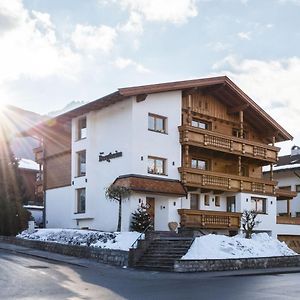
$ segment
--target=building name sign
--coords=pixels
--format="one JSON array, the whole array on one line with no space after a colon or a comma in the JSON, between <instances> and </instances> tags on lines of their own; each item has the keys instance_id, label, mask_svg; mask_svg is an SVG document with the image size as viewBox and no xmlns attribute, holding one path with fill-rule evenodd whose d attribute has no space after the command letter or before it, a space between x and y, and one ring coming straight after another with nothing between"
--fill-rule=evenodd
<instances>
[{"instance_id":1,"label":"building name sign","mask_svg":"<svg viewBox=\"0 0 300 300\"><path fill-rule=\"evenodd\" d=\"M110 162L111 159L116 159L114 158L122 157L122 152L118 151L113 152L115 153L110 152L109 154L105 155L104 156L104 152L100 152L99 157L99 162L105 161Z\"/></svg>"}]
</instances>

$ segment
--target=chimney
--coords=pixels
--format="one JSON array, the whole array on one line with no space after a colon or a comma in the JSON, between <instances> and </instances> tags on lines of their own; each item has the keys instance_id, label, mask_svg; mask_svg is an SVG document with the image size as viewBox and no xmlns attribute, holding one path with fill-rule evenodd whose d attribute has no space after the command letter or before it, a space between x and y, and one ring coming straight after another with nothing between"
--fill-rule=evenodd
<instances>
[{"instance_id":1,"label":"chimney","mask_svg":"<svg viewBox=\"0 0 300 300\"><path fill-rule=\"evenodd\" d=\"M300 155L300 147L295 145L291 148L291 156L293 156Z\"/></svg>"}]
</instances>

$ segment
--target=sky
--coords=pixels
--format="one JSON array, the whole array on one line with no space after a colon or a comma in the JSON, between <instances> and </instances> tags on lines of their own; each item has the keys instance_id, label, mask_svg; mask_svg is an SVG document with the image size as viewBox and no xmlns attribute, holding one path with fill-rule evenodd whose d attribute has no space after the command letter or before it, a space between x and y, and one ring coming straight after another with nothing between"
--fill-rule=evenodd
<instances>
[{"instance_id":1,"label":"sky","mask_svg":"<svg viewBox=\"0 0 300 300\"><path fill-rule=\"evenodd\" d=\"M137 85L224 75L228 76L294 137L294 141L278 145L283 148L281 154L287 154L294 143L300 145L300 128L299 122L300 109L300 0L63 0L0 0L0 101L43 114L60 109L72 101L92 101L114 91L118 88Z\"/></svg>"}]
</instances>

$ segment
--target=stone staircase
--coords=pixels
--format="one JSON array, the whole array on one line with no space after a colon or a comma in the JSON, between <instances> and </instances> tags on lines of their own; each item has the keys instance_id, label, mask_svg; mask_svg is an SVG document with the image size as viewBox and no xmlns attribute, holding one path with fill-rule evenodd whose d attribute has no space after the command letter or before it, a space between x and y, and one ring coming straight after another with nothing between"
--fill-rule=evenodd
<instances>
[{"instance_id":1,"label":"stone staircase","mask_svg":"<svg viewBox=\"0 0 300 300\"><path fill-rule=\"evenodd\" d=\"M149 246L146 251L141 257L138 262L135 263L135 267L150 270L168 271L172 271L174 266L174 262L182 257L187 252L193 241L193 238L173 237L160 238L152 240Z\"/></svg>"}]
</instances>

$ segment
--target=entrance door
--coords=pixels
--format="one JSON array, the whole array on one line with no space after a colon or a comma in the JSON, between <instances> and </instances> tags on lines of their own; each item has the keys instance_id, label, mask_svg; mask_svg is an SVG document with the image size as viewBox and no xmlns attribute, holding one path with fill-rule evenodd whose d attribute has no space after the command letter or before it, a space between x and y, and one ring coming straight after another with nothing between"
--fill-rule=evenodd
<instances>
[{"instance_id":1,"label":"entrance door","mask_svg":"<svg viewBox=\"0 0 300 300\"><path fill-rule=\"evenodd\" d=\"M154 228L155 211L155 198L153 197L146 197L146 210L147 212L150 216L152 220L153 228Z\"/></svg>"}]
</instances>

